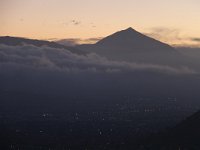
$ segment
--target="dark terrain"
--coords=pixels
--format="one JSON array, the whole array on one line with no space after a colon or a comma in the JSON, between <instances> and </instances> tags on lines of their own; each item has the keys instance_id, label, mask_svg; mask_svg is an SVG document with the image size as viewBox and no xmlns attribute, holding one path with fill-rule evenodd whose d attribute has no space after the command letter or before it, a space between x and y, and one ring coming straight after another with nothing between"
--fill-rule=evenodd
<instances>
[{"instance_id":1,"label":"dark terrain","mask_svg":"<svg viewBox=\"0 0 200 150\"><path fill-rule=\"evenodd\" d=\"M84 45L78 45L74 47L68 47L52 42L12 37L0 37L0 143L1 149L71 149L92 149L118 149L122 150L127 149L148 149L157 150L164 149L175 150L182 149L195 150L200 148L199 141L200 136L199 127L199 113L193 114L200 109L200 82L198 53L195 49L195 54L191 54L186 48L178 49L144 35L131 28L128 28L107 37L94 44Z\"/></svg>"}]
</instances>

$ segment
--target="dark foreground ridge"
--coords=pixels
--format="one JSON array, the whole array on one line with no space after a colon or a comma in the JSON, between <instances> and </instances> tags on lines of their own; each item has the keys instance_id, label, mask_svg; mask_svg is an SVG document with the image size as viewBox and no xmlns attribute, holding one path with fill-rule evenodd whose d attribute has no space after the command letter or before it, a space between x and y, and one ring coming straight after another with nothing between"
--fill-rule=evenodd
<instances>
[{"instance_id":1,"label":"dark foreground ridge","mask_svg":"<svg viewBox=\"0 0 200 150\"><path fill-rule=\"evenodd\" d=\"M146 140L147 141L140 145L146 146L144 147L147 149L158 150L162 149L177 150L175 149L194 150L198 150L200 147L199 138L200 140L200 128L199 130L200 122L200 111L192 115L183 121L177 124L176 127L169 129L169 130L162 133L158 134L146 139Z\"/></svg>"}]
</instances>

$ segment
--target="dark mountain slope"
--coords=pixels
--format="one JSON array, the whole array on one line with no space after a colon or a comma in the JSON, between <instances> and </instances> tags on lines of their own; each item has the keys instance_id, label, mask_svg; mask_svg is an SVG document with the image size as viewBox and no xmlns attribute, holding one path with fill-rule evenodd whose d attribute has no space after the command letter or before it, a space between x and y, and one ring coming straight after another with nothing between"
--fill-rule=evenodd
<instances>
[{"instance_id":1,"label":"dark mountain slope","mask_svg":"<svg viewBox=\"0 0 200 150\"><path fill-rule=\"evenodd\" d=\"M77 46L77 48L87 51L96 53L112 60L133 62L146 63L159 64L170 65L181 64L178 62L184 62L181 54L172 47L166 44L161 42L142 34L131 28L128 28L128 29L117 32L101 40L95 44L91 44L81 45Z\"/></svg>"},{"instance_id":2,"label":"dark mountain slope","mask_svg":"<svg viewBox=\"0 0 200 150\"><path fill-rule=\"evenodd\" d=\"M13 37L5 36L4 37L0 37L0 44L3 44L11 46L19 46L25 44L37 46L37 47L46 46L54 48L60 48L68 50L73 53L81 54L85 54L86 53L82 51L77 49L77 48L66 46L59 44L55 42L51 42L42 40L29 39L17 37Z\"/></svg>"},{"instance_id":3,"label":"dark mountain slope","mask_svg":"<svg viewBox=\"0 0 200 150\"><path fill-rule=\"evenodd\" d=\"M146 142L142 144L146 149L153 150L167 149L168 150L181 150L179 149L188 150L199 150L200 148L200 111L189 117L180 123L176 126L174 128L170 129L164 133L160 133L159 135L154 136L150 138L147 138Z\"/></svg>"}]
</instances>

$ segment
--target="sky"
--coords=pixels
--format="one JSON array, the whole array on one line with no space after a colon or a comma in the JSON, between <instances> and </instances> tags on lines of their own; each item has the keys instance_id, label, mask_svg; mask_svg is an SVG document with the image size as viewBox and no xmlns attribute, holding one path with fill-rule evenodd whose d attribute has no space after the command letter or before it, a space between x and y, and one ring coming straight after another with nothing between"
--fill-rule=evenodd
<instances>
[{"instance_id":1,"label":"sky","mask_svg":"<svg viewBox=\"0 0 200 150\"><path fill-rule=\"evenodd\" d=\"M31 38L52 40L57 39L83 39L104 37L117 31L130 27L155 38L170 44L183 44L200 45L200 0L150 0L152 1L144 0L0 0L0 36L15 36Z\"/></svg>"}]
</instances>

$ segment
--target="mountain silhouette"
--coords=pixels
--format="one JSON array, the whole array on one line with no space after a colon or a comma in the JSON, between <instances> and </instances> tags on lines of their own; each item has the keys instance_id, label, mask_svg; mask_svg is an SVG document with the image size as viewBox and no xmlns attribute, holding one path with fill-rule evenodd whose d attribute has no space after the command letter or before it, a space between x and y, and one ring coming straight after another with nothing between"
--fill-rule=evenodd
<instances>
[{"instance_id":1,"label":"mountain silhouette","mask_svg":"<svg viewBox=\"0 0 200 150\"><path fill-rule=\"evenodd\" d=\"M96 43L96 45L101 46L113 48L119 49L123 48L132 50L140 52L146 52L151 51L159 52L161 51L174 52L174 49L168 45L161 42L153 39L142 34L131 28L129 28L116 33L115 33L103 39Z\"/></svg>"},{"instance_id":2,"label":"mountain silhouette","mask_svg":"<svg viewBox=\"0 0 200 150\"><path fill-rule=\"evenodd\" d=\"M55 42L51 42L43 40L39 40L31 39L16 37L4 36L1 37L0 38L0 44L2 44L12 46L18 46L25 45L23 44L38 46L36 47L47 46L53 48L60 48L68 50L73 53L81 54L85 54L86 53L73 47L67 46L62 45Z\"/></svg>"},{"instance_id":3,"label":"mountain silhouette","mask_svg":"<svg viewBox=\"0 0 200 150\"><path fill-rule=\"evenodd\" d=\"M164 43L147 36L137 31L132 28L128 28L128 29L117 32L101 40L94 44L88 44L78 45L77 48L87 51L96 53L112 60L116 60L123 61L148 63L159 64L177 64L177 57L180 57L181 54L172 47L167 44Z\"/></svg>"},{"instance_id":4,"label":"mountain silhouette","mask_svg":"<svg viewBox=\"0 0 200 150\"><path fill-rule=\"evenodd\" d=\"M193 146L195 147L196 146L200 147L199 138L200 140L200 111L189 117L176 126L170 133L168 138L171 139L172 143L174 143L173 142L177 144L177 143L183 146L183 147L186 146L188 147Z\"/></svg>"},{"instance_id":5,"label":"mountain silhouette","mask_svg":"<svg viewBox=\"0 0 200 150\"><path fill-rule=\"evenodd\" d=\"M198 69L200 64L198 59L188 57L183 54L179 51L170 46L169 45L154 39L143 34L129 27L128 29L117 32L101 40L94 44L88 44L78 45L73 47L71 46L67 46L54 42L47 41L41 40L31 39L16 37L12 37L8 36L0 37L0 44L3 44L13 46L17 46L26 44L31 45L38 46L36 47L46 46L54 48L62 48L67 50L73 53L84 55L90 53L95 53L101 56L105 57L110 60L119 61L133 62L138 63L146 63L151 64L171 66L176 67L180 67L185 66L194 68L194 67Z\"/></svg>"},{"instance_id":6,"label":"mountain silhouette","mask_svg":"<svg viewBox=\"0 0 200 150\"><path fill-rule=\"evenodd\" d=\"M195 150L200 148L200 142L199 144L200 134L200 111L196 113L187 118L175 126L174 128L170 129L163 133L161 133L155 136L148 138L147 139L145 144L141 144L147 146L146 149L153 150L168 149L172 150L179 149L183 149L188 150L193 149Z\"/></svg>"}]
</instances>

